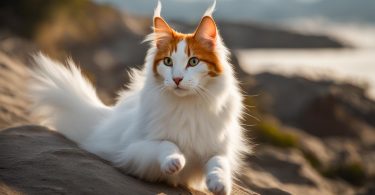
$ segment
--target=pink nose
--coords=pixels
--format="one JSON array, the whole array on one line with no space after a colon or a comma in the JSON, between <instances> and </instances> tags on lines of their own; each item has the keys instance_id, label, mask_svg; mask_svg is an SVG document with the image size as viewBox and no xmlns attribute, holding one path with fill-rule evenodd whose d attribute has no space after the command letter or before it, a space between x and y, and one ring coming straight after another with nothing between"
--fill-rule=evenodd
<instances>
[{"instance_id":1,"label":"pink nose","mask_svg":"<svg viewBox=\"0 0 375 195\"><path fill-rule=\"evenodd\" d=\"M179 85L179 83L184 79L180 77L176 77L174 78L173 79L177 86Z\"/></svg>"}]
</instances>

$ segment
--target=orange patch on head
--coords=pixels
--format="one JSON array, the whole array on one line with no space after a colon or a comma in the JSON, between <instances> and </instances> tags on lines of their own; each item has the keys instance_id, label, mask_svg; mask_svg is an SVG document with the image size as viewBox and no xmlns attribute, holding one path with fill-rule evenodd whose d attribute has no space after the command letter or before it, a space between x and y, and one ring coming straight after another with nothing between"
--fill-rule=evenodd
<instances>
[{"instance_id":1,"label":"orange patch on head","mask_svg":"<svg viewBox=\"0 0 375 195\"><path fill-rule=\"evenodd\" d=\"M193 36L191 35L187 36L185 40L186 40L188 49L188 56L192 56L196 57L201 61L205 62L207 65L209 69L209 75L212 76L216 76L222 73L223 72L223 68L217 55L216 52L215 48L210 48L205 45L205 43L202 43Z\"/></svg>"},{"instance_id":2,"label":"orange patch on head","mask_svg":"<svg viewBox=\"0 0 375 195\"><path fill-rule=\"evenodd\" d=\"M212 18L208 16L205 16L196 30L194 34L183 34L175 31L171 28L168 25L163 19L158 17L154 18L155 38L156 45L157 49L156 54L154 59L153 68L154 73L157 74L157 67L160 61L161 61L166 57L170 57L173 52L176 52L177 48L177 45L180 41L185 40L187 44L185 51L188 57L197 57L201 61L206 63L209 69L209 75L213 77L218 75L223 72L223 68L218 57L216 53L216 38L217 34L216 25Z\"/></svg>"},{"instance_id":3,"label":"orange patch on head","mask_svg":"<svg viewBox=\"0 0 375 195\"><path fill-rule=\"evenodd\" d=\"M158 45L158 42L157 45L157 49L156 54L154 59L153 68L154 73L157 73L157 67L158 63L164 59L166 57L170 57L172 53L177 51L177 45L180 41L184 39L186 35L179 33L173 30L170 32L170 36L168 40L163 40L163 43Z\"/></svg>"}]
</instances>

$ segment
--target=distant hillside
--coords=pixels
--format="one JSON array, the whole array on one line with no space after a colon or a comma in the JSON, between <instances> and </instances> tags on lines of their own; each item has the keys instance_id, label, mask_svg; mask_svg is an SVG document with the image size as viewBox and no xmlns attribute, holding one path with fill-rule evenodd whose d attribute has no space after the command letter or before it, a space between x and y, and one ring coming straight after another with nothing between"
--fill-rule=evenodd
<instances>
[{"instance_id":1,"label":"distant hillside","mask_svg":"<svg viewBox=\"0 0 375 195\"><path fill-rule=\"evenodd\" d=\"M277 26L267 25L256 23L232 22L217 20L217 24L221 35L224 41L229 48L234 49L264 48L340 48L347 46L332 37L316 34L305 34L281 28ZM183 32L193 32L195 29L197 24L192 25L176 21L177 22L172 22L172 26Z\"/></svg>"}]
</instances>

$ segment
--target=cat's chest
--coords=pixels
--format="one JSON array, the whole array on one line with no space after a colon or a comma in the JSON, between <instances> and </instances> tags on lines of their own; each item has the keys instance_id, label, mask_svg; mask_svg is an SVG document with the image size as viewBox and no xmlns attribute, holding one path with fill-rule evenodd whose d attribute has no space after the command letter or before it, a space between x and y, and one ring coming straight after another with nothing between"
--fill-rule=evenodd
<instances>
[{"instance_id":1,"label":"cat's chest","mask_svg":"<svg viewBox=\"0 0 375 195\"><path fill-rule=\"evenodd\" d=\"M175 109L168 111L164 115L159 122L163 124L165 129L169 133L174 134L172 133L181 134L185 134L187 137L190 134L196 134L196 136L204 134L215 129L221 128L224 122L222 119L221 115L216 113L212 111L208 108L204 106L194 105L190 105L192 106L186 105L188 106L178 107Z\"/></svg>"},{"instance_id":2,"label":"cat's chest","mask_svg":"<svg viewBox=\"0 0 375 195\"><path fill-rule=\"evenodd\" d=\"M172 141L179 147L182 152L189 156L196 157L207 158L207 156L211 156L220 152L225 142L225 131L226 123L228 123L227 119L221 115L213 113L207 108L196 106L197 107L191 106L192 107L177 108L162 116L159 116L158 120L154 120L150 127L153 127L150 133L154 138Z\"/></svg>"},{"instance_id":3,"label":"cat's chest","mask_svg":"<svg viewBox=\"0 0 375 195\"><path fill-rule=\"evenodd\" d=\"M188 153L197 157L205 158L222 152L226 147L228 140L229 130L232 124L236 122L233 118L233 107L228 99L224 98L214 98L211 100L193 98L189 100L166 96L152 96L148 95L143 98L140 118L137 129L142 129L142 137L154 140L167 140L175 143L184 153Z\"/></svg>"}]
</instances>

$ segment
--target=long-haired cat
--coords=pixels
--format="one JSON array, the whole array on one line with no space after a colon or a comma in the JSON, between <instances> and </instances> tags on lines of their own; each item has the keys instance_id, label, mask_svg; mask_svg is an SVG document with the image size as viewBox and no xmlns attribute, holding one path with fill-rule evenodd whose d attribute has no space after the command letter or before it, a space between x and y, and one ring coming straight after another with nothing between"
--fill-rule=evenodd
<instances>
[{"instance_id":1,"label":"long-haired cat","mask_svg":"<svg viewBox=\"0 0 375 195\"><path fill-rule=\"evenodd\" d=\"M113 163L127 173L149 181L164 181L173 185L182 185L202 190L208 190L215 194L229 194L232 187L232 181L241 164L241 155L250 151L244 140L240 120L243 111L242 98L232 67L228 60L229 53L223 44L212 16L214 5L207 10L195 32L191 34L182 34L172 29L160 16L161 6L159 2L154 14L153 23L154 32L146 38L151 42L143 70L133 70L130 84L128 90L122 91L116 105L106 106L99 100L93 87L82 75L79 68L70 60L67 68L41 54L34 57L37 67L34 71L31 92L35 105L34 112L43 115L46 123L76 142L83 148Z\"/></svg>"}]
</instances>

